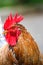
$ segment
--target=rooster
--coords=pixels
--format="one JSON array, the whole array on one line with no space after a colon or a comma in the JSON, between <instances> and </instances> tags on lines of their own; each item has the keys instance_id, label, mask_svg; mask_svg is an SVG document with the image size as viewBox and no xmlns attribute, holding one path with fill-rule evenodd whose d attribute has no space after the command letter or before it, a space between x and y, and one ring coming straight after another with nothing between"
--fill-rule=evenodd
<instances>
[{"instance_id":1,"label":"rooster","mask_svg":"<svg viewBox=\"0 0 43 65\"><path fill-rule=\"evenodd\" d=\"M38 48L37 44L31 35L25 28L23 25L17 23L19 23L22 19L23 21L23 17L16 14L13 18L11 14L10 15L6 20L6 22L5 22L3 27L4 31L3 33L5 38L5 40L8 44L7 43L4 47L0 48L0 65L10 65L8 64L13 65L13 64L16 65L14 64L19 65L43 65L41 60L39 48Z\"/></svg>"}]
</instances>

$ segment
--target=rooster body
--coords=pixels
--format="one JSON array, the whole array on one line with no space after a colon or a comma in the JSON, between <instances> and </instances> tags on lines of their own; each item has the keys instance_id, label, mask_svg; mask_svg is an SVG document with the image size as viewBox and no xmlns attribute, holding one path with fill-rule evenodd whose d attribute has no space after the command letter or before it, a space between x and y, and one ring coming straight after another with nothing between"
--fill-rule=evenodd
<instances>
[{"instance_id":1,"label":"rooster body","mask_svg":"<svg viewBox=\"0 0 43 65\"><path fill-rule=\"evenodd\" d=\"M24 26L21 25L21 24L17 24L13 27L18 26L21 31L21 33L19 37L18 38L17 44L14 46L10 48L8 44L7 43L4 47L0 48L0 65L10 65L8 64L13 65L13 64L16 65L14 64L19 65L38 65L39 64L40 65L41 61L40 63L40 52L38 48L37 44L32 37L29 32L28 33Z\"/></svg>"},{"instance_id":2,"label":"rooster body","mask_svg":"<svg viewBox=\"0 0 43 65\"><path fill-rule=\"evenodd\" d=\"M5 36L4 42L6 38L6 42L9 44L5 44L1 49L0 47L0 65L14 65L12 64L17 65L43 65L40 57L40 52L36 42L35 41L31 35L25 28L23 25L17 23L20 22L23 18L24 17L20 16L17 15L12 18L12 15L10 15L6 21L4 25L4 38Z\"/></svg>"},{"instance_id":3,"label":"rooster body","mask_svg":"<svg viewBox=\"0 0 43 65\"><path fill-rule=\"evenodd\" d=\"M14 48L15 54L17 59L19 63L19 65L33 65L38 64L40 57L40 53L38 47L36 43L32 37L28 31L27 33L27 31L24 26L23 26L19 24L17 26L20 28L21 32L20 36L19 36L17 44Z\"/></svg>"}]
</instances>

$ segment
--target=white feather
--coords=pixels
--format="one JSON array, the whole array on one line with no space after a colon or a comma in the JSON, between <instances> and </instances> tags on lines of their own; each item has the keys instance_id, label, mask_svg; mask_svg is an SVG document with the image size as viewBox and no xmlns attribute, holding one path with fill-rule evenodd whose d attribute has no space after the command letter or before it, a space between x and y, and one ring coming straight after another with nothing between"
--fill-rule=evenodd
<instances>
[{"instance_id":1,"label":"white feather","mask_svg":"<svg viewBox=\"0 0 43 65\"><path fill-rule=\"evenodd\" d=\"M1 19L1 16L0 18L0 48L6 44L7 43L3 34L2 34L4 30L3 27Z\"/></svg>"}]
</instances>

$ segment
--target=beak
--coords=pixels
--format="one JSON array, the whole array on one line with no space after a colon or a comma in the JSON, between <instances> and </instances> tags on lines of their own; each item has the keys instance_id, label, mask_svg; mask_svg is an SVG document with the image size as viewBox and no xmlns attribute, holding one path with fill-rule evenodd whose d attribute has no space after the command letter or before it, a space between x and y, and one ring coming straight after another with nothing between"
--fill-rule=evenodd
<instances>
[{"instance_id":1,"label":"beak","mask_svg":"<svg viewBox=\"0 0 43 65\"><path fill-rule=\"evenodd\" d=\"M6 34L8 31L6 29L2 34L6 35Z\"/></svg>"}]
</instances>

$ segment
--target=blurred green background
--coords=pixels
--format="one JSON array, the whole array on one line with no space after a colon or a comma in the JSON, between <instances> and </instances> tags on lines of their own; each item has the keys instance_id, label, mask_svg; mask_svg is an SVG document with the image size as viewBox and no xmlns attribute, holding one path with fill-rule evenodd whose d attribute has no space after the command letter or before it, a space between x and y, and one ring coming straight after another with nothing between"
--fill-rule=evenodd
<instances>
[{"instance_id":1,"label":"blurred green background","mask_svg":"<svg viewBox=\"0 0 43 65\"><path fill-rule=\"evenodd\" d=\"M43 0L0 0L0 7L8 6L12 6L21 5L27 5L34 4L39 3L37 4L42 3L43 3Z\"/></svg>"}]
</instances>

